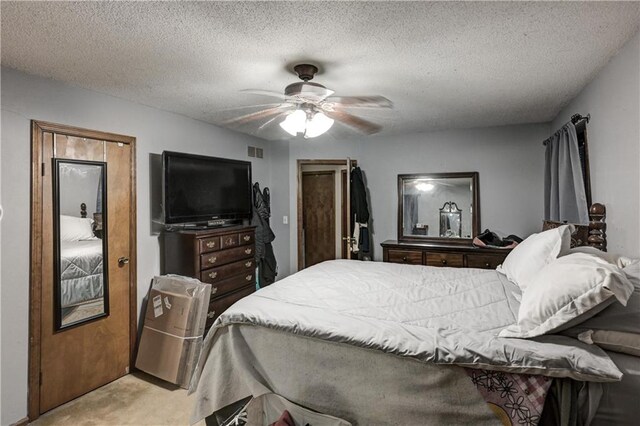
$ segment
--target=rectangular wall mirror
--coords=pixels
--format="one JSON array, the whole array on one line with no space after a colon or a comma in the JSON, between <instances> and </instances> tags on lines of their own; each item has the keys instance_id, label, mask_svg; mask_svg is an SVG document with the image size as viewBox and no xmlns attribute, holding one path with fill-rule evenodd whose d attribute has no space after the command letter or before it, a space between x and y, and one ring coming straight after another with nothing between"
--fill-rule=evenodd
<instances>
[{"instance_id":1,"label":"rectangular wall mirror","mask_svg":"<svg viewBox=\"0 0 640 426\"><path fill-rule=\"evenodd\" d=\"M426 241L457 244L469 244L480 228L479 205L478 172L465 172L463 173L431 173L398 175L398 240L407 242Z\"/></svg>"},{"instance_id":2,"label":"rectangular wall mirror","mask_svg":"<svg viewBox=\"0 0 640 426\"><path fill-rule=\"evenodd\" d=\"M108 315L109 311L108 296L107 228L106 163L102 162L61 159L53 159L54 262L54 308L56 329L58 330Z\"/></svg>"}]
</instances>

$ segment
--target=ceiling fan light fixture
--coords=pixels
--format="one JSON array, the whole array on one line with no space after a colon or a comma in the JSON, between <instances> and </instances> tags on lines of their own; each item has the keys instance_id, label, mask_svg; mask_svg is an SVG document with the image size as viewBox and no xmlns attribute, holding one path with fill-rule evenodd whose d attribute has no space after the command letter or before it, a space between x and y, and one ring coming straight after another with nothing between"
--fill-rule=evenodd
<instances>
[{"instance_id":1,"label":"ceiling fan light fixture","mask_svg":"<svg viewBox=\"0 0 640 426\"><path fill-rule=\"evenodd\" d=\"M307 117L306 113L301 109L297 109L290 114L279 124L281 128L291 135L295 136L299 133L303 133L305 132Z\"/></svg>"},{"instance_id":2,"label":"ceiling fan light fixture","mask_svg":"<svg viewBox=\"0 0 640 426\"><path fill-rule=\"evenodd\" d=\"M313 138L322 135L330 129L334 123L334 120L328 117L324 113L317 111L307 111L303 109L298 109L287 115L285 119L279 124L281 128L291 135L295 136L300 133L304 135L305 138Z\"/></svg>"},{"instance_id":3,"label":"ceiling fan light fixture","mask_svg":"<svg viewBox=\"0 0 640 426\"><path fill-rule=\"evenodd\" d=\"M313 138L321 135L328 131L332 126L334 124L334 120L328 117L322 112L316 112L306 123L305 138Z\"/></svg>"}]
</instances>

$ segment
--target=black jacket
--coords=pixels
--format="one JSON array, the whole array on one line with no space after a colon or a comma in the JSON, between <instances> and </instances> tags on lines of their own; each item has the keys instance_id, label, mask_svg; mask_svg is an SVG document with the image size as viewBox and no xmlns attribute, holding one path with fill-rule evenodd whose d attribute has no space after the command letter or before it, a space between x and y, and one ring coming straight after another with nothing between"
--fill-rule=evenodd
<instances>
[{"instance_id":1,"label":"black jacket","mask_svg":"<svg viewBox=\"0 0 640 426\"><path fill-rule=\"evenodd\" d=\"M256 226L255 243L255 260L258 267L259 285L263 287L274 282L277 274L277 264L271 243L275 239L275 235L271 229L269 224L270 210L270 198L269 189L265 187L264 191L260 191L259 184L255 182L253 189L254 206L253 211L252 225Z\"/></svg>"},{"instance_id":2,"label":"black jacket","mask_svg":"<svg viewBox=\"0 0 640 426\"><path fill-rule=\"evenodd\" d=\"M359 223L368 223L369 219L369 212L364 181L361 169L359 167L355 167L351 172L351 210L352 218L355 214L355 221Z\"/></svg>"}]
</instances>

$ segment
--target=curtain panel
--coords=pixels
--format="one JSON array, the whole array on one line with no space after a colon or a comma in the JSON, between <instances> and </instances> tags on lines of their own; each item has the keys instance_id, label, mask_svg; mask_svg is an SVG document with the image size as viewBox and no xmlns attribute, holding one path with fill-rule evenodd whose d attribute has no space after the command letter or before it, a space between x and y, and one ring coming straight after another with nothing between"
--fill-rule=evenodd
<instances>
[{"instance_id":1,"label":"curtain panel","mask_svg":"<svg viewBox=\"0 0 640 426\"><path fill-rule=\"evenodd\" d=\"M584 224L589 222L587 201L579 151L576 129L573 123L569 122L544 142L546 147L545 156L545 219L555 221L566 221L571 223Z\"/></svg>"}]
</instances>

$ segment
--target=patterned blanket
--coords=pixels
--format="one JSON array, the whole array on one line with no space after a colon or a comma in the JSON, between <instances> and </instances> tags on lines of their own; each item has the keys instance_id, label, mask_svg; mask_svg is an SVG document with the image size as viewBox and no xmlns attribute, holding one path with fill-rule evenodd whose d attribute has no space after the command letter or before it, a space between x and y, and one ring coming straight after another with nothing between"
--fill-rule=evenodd
<instances>
[{"instance_id":1,"label":"patterned blanket","mask_svg":"<svg viewBox=\"0 0 640 426\"><path fill-rule=\"evenodd\" d=\"M539 375L514 374L494 371L465 368L466 372L491 409L505 426L518 425L537 426L541 416L547 394L552 383L552 379Z\"/></svg>"}]
</instances>

